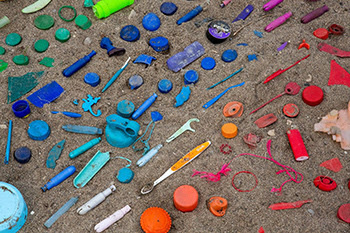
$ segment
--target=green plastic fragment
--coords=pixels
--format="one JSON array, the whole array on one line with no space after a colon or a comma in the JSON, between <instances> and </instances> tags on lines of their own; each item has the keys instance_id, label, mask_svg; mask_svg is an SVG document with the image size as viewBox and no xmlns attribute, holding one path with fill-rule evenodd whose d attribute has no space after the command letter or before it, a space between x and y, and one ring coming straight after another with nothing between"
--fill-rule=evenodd
<instances>
[{"instance_id":1,"label":"green plastic fragment","mask_svg":"<svg viewBox=\"0 0 350 233\"><path fill-rule=\"evenodd\" d=\"M6 52L5 47L4 49L1 45L0 48L0 55L4 55Z\"/></svg>"},{"instance_id":2,"label":"green plastic fragment","mask_svg":"<svg viewBox=\"0 0 350 233\"><path fill-rule=\"evenodd\" d=\"M29 92L39 84L45 72L43 71L39 71L41 72L30 72L22 76L16 77L8 77L8 90L7 103L11 103L24 95Z\"/></svg>"},{"instance_id":3,"label":"green plastic fragment","mask_svg":"<svg viewBox=\"0 0 350 233\"><path fill-rule=\"evenodd\" d=\"M39 16L35 18L34 23L35 26L39 29L43 30L47 30L51 28L54 24L55 22L53 18L49 15L39 15Z\"/></svg>"},{"instance_id":4,"label":"green plastic fragment","mask_svg":"<svg viewBox=\"0 0 350 233\"><path fill-rule=\"evenodd\" d=\"M85 30L89 28L92 24L92 22L84 15L78 15L75 20L76 25L82 29Z\"/></svg>"},{"instance_id":5,"label":"green plastic fragment","mask_svg":"<svg viewBox=\"0 0 350 233\"><path fill-rule=\"evenodd\" d=\"M5 40L6 44L10 46L14 46L18 45L21 41L22 39L20 35L16 33L12 33L8 35Z\"/></svg>"},{"instance_id":6,"label":"green plastic fragment","mask_svg":"<svg viewBox=\"0 0 350 233\"><path fill-rule=\"evenodd\" d=\"M70 33L67 29L63 28L60 28L56 31L55 36L56 40L57 40L63 43L64 42L68 41L70 38Z\"/></svg>"},{"instance_id":7,"label":"green plastic fragment","mask_svg":"<svg viewBox=\"0 0 350 233\"><path fill-rule=\"evenodd\" d=\"M84 3L84 7L93 7L94 5L93 1L91 0L85 0Z\"/></svg>"},{"instance_id":8,"label":"green plastic fragment","mask_svg":"<svg viewBox=\"0 0 350 233\"><path fill-rule=\"evenodd\" d=\"M49 42L48 41L44 39L39 39L41 40L36 41L34 45L35 50L40 53L45 52L47 50L49 46Z\"/></svg>"},{"instance_id":9,"label":"green plastic fragment","mask_svg":"<svg viewBox=\"0 0 350 233\"><path fill-rule=\"evenodd\" d=\"M3 60L0 59L0 72L4 71L8 66L8 63L7 63Z\"/></svg>"},{"instance_id":10,"label":"green plastic fragment","mask_svg":"<svg viewBox=\"0 0 350 233\"><path fill-rule=\"evenodd\" d=\"M45 57L38 63L47 67L54 67L52 63L55 61L53 58L47 57Z\"/></svg>"},{"instance_id":11,"label":"green plastic fragment","mask_svg":"<svg viewBox=\"0 0 350 233\"><path fill-rule=\"evenodd\" d=\"M28 65L29 63L29 57L24 55L18 55L13 58L13 62L17 65Z\"/></svg>"}]
</instances>

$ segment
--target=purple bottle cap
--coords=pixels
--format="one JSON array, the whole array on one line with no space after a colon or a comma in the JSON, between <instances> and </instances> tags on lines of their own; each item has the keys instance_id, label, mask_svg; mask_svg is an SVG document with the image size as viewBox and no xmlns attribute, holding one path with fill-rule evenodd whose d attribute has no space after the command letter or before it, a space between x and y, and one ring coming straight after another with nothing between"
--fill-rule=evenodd
<instances>
[{"instance_id":1,"label":"purple bottle cap","mask_svg":"<svg viewBox=\"0 0 350 233\"><path fill-rule=\"evenodd\" d=\"M231 28L226 22L220 21L214 21L209 24L207 34L206 34L208 39L213 43L220 43L224 41L230 36L231 32Z\"/></svg>"}]
</instances>

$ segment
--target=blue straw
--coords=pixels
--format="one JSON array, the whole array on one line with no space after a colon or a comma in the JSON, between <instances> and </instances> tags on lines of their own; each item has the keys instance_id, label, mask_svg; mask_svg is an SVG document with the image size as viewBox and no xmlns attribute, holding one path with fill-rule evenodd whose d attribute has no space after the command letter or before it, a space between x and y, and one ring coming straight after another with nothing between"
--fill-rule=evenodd
<instances>
[{"instance_id":1,"label":"blue straw","mask_svg":"<svg viewBox=\"0 0 350 233\"><path fill-rule=\"evenodd\" d=\"M220 84L224 82L230 78L237 74L243 70L243 68L240 68L240 69L236 71L232 74L226 78L211 86L207 88L207 90L211 89Z\"/></svg>"},{"instance_id":2,"label":"blue straw","mask_svg":"<svg viewBox=\"0 0 350 233\"><path fill-rule=\"evenodd\" d=\"M5 157L4 164L8 164L9 163L9 159L11 144L12 127L12 120L9 120L8 136L7 143L6 152Z\"/></svg>"}]
</instances>

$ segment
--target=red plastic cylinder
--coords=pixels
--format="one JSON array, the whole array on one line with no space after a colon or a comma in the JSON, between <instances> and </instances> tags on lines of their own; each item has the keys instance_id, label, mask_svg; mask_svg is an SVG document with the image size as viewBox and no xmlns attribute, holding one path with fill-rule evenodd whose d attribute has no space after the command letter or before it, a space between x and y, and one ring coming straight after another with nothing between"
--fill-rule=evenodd
<instances>
[{"instance_id":1,"label":"red plastic cylinder","mask_svg":"<svg viewBox=\"0 0 350 233\"><path fill-rule=\"evenodd\" d=\"M303 161L308 159L309 157L308 153L305 146L302 138L300 133L298 129L292 129L287 131L287 135L296 161Z\"/></svg>"}]
</instances>

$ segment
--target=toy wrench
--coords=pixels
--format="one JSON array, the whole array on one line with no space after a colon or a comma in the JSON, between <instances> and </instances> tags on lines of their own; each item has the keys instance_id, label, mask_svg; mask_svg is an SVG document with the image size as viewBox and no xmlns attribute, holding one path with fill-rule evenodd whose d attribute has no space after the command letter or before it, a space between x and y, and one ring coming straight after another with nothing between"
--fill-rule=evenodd
<instances>
[{"instance_id":1,"label":"toy wrench","mask_svg":"<svg viewBox=\"0 0 350 233\"><path fill-rule=\"evenodd\" d=\"M165 141L168 143L169 143L180 135L184 132L188 130L194 132L195 132L195 130L191 128L190 124L192 123L190 122L199 122L200 120L196 118L191 118L193 119L188 120L184 125L171 136Z\"/></svg>"}]
</instances>

